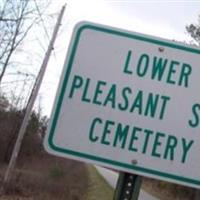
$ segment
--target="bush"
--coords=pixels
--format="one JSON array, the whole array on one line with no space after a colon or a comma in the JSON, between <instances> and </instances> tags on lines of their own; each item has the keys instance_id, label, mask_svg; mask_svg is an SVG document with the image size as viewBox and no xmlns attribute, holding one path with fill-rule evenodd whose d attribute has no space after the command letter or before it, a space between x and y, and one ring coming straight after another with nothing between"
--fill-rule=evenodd
<instances>
[{"instance_id":1,"label":"bush","mask_svg":"<svg viewBox=\"0 0 200 200\"><path fill-rule=\"evenodd\" d=\"M15 144L20 127L24 116L25 111L23 110L15 110L17 109L6 110L0 109L0 135L1 133L0 141L1 145L0 146L0 162L4 162L8 163L10 159L12 152L13 148ZM44 134L45 133L48 120L46 117L40 118L39 114L38 114L34 111L33 111L26 131L25 136L22 143L22 147L20 153L20 159L23 159L23 157L32 156L38 154L42 154L43 150L42 142Z\"/></svg>"},{"instance_id":2,"label":"bush","mask_svg":"<svg viewBox=\"0 0 200 200\"><path fill-rule=\"evenodd\" d=\"M53 168L50 169L49 174L49 178L52 179L58 179L65 176L65 171L60 167L56 164Z\"/></svg>"}]
</instances>

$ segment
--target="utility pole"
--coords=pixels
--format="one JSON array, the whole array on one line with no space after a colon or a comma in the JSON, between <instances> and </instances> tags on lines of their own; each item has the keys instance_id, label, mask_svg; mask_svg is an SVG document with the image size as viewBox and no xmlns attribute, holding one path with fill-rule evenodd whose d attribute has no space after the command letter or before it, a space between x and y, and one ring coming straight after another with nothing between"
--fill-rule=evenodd
<instances>
[{"instance_id":1,"label":"utility pole","mask_svg":"<svg viewBox=\"0 0 200 200\"><path fill-rule=\"evenodd\" d=\"M66 5L64 5L61 10L56 23L52 36L42 64L39 72L37 77L33 88L26 107L25 114L23 121L20 128L16 142L12 153L11 158L4 177L3 185L1 189L2 192L4 189L8 184L12 176L12 173L14 169L16 162L20 149L22 142L31 114L32 109L39 90L44 76L49 59L52 51L57 34L60 26L65 9Z\"/></svg>"}]
</instances>

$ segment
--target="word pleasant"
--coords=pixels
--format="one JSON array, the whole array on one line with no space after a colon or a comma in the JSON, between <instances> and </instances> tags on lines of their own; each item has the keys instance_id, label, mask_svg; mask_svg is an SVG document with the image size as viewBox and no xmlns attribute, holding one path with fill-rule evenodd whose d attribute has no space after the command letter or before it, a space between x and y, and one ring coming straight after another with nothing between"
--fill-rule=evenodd
<instances>
[{"instance_id":1,"label":"word pleasant","mask_svg":"<svg viewBox=\"0 0 200 200\"><path fill-rule=\"evenodd\" d=\"M131 87L127 86L121 87L113 83L106 82L101 80L97 81L77 75L75 75L72 82L69 93L69 98L76 98L85 103L89 103L98 106L109 107L112 109L116 109L120 111L128 111L126 112L142 115L146 117L157 118L161 120L164 118L165 113L170 97L141 90L134 91Z\"/></svg>"}]
</instances>

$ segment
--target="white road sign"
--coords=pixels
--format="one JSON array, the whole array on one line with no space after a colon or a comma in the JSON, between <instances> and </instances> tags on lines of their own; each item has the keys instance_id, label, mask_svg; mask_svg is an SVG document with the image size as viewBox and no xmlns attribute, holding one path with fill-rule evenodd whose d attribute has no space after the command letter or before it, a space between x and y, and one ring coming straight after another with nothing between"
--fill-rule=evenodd
<instances>
[{"instance_id":1,"label":"white road sign","mask_svg":"<svg viewBox=\"0 0 200 200\"><path fill-rule=\"evenodd\" d=\"M83 161L106 166L115 169L178 183L199 188L200 184L200 69L200 49L166 40L97 24L82 22L75 27L59 87L47 135L45 139L45 147L49 152L59 156L67 157Z\"/></svg>"}]
</instances>

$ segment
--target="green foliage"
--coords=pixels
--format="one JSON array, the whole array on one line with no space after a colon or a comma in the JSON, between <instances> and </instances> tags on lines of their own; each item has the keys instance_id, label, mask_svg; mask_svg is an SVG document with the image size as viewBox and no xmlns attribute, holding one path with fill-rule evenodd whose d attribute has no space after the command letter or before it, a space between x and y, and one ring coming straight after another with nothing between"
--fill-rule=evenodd
<instances>
[{"instance_id":1,"label":"green foliage","mask_svg":"<svg viewBox=\"0 0 200 200\"><path fill-rule=\"evenodd\" d=\"M63 177L64 175L65 177L65 172L62 168L57 165L54 166L54 167L50 169L49 174L50 179L58 179Z\"/></svg>"},{"instance_id":2,"label":"green foliage","mask_svg":"<svg viewBox=\"0 0 200 200\"><path fill-rule=\"evenodd\" d=\"M9 106L5 106L7 107L1 107L0 112L0 144L1 142L0 149L0 161L3 162L8 162L10 158L16 139L23 119L25 112L25 110L19 110L12 107L9 110ZM25 136L22 143L22 147L20 153L20 159L21 159L25 156L32 156L37 154L41 154L43 151L43 144L42 146L43 137L45 133L48 121L47 117L41 117L37 112L33 111L26 131ZM6 98L4 97L5 98L0 97L3 101L8 102Z\"/></svg>"},{"instance_id":3,"label":"green foliage","mask_svg":"<svg viewBox=\"0 0 200 200\"><path fill-rule=\"evenodd\" d=\"M0 110L6 110L7 109L9 105L9 101L8 100L4 95L0 94Z\"/></svg>"},{"instance_id":4,"label":"green foliage","mask_svg":"<svg viewBox=\"0 0 200 200\"><path fill-rule=\"evenodd\" d=\"M192 24L186 26L186 29L189 34L198 44L199 46L200 44L200 16L198 16L198 22L195 24L192 23Z\"/></svg>"}]
</instances>

